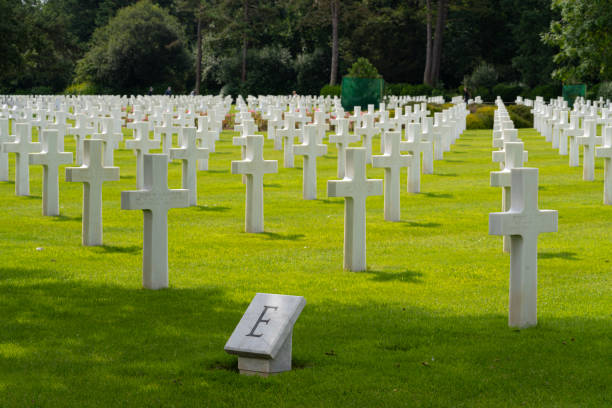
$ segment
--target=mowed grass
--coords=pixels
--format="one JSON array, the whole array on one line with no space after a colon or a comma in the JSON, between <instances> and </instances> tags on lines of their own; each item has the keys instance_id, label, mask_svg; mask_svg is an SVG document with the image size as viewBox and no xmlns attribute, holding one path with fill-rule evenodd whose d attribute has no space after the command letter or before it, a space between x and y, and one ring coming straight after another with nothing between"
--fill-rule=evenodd
<instances>
[{"instance_id":1,"label":"mowed grass","mask_svg":"<svg viewBox=\"0 0 612 408\"><path fill-rule=\"evenodd\" d=\"M279 174L265 175L265 234L244 234L244 187L239 176L230 173L230 161L239 159L240 150L230 142L235 132L224 132L210 161L210 171L198 173L198 207L169 211L169 290L151 291L141 289L142 212L120 210L120 191L135 189L135 156L128 150L117 150L115 162L121 169L121 180L104 184L104 247L81 247L82 184L60 182L61 217L41 216L41 166L31 167L31 197L15 197L13 183L0 183L1 208L0 215L1 264L0 271L0 407L107 407L111 406L310 407L504 407L508 406L601 407L612 404L612 309L610 276L612 269L612 207L603 205L603 161L597 158L596 181L583 182L581 168L572 168L533 129L519 131L529 153L528 166L540 168L540 208L559 210L559 232L539 236L538 327L516 331L507 327L509 256L503 253L501 237L488 236L488 213L501 210L501 190L489 186L489 173L500 167L491 162L491 131L466 131L443 160L435 162L435 174L423 176L421 194L401 193L402 222L384 222L382 196L367 199L367 273L342 271L344 200L326 197L326 180L336 178L336 149L331 145L327 156L318 160L318 201L302 200L302 157L296 157L296 169L283 169L282 156L267 139L264 158L279 160ZM265 379L238 375L236 357L225 354L223 347L256 292L302 295L308 302L293 331L293 371ZM180 188L181 166L177 161L169 165L169 187ZM369 177L382 178L383 170L368 168ZM66 148L74 152L74 140L66 137Z\"/></svg>"}]
</instances>

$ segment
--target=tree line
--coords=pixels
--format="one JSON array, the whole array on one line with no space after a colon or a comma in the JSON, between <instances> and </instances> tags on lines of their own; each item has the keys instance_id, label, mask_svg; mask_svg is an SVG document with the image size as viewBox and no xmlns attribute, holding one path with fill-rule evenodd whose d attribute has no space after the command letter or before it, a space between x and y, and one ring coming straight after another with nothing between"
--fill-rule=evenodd
<instances>
[{"instance_id":1,"label":"tree line","mask_svg":"<svg viewBox=\"0 0 612 408\"><path fill-rule=\"evenodd\" d=\"M477 91L480 84L472 79L486 76L487 81L525 88L585 81L591 86L610 79L612 2L584 0L22 0L0 0L0 93L51 93L62 92L97 93L144 93L152 86L156 94L171 86L177 92L252 94L286 94L294 90L303 94L318 94L323 86L338 84L353 62L364 56L374 65L388 84L424 85L429 89L448 90L457 93L466 85Z\"/></svg>"}]
</instances>

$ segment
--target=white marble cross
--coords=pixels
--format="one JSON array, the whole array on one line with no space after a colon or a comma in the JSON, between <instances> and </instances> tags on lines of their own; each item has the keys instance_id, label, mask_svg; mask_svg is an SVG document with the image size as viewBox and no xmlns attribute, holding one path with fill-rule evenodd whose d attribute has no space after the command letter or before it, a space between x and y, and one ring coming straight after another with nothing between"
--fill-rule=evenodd
<instances>
[{"instance_id":1,"label":"white marble cross","mask_svg":"<svg viewBox=\"0 0 612 408\"><path fill-rule=\"evenodd\" d=\"M8 153L4 152L2 148L2 144L13 142L15 138L11 136L9 132L9 118L0 118L0 181L9 181L9 164Z\"/></svg>"},{"instance_id":2,"label":"white marble cross","mask_svg":"<svg viewBox=\"0 0 612 408\"><path fill-rule=\"evenodd\" d=\"M579 144L584 145L583 154L583 181L594 181L595 157L595 146L601 144L601 137L596 136L597 128L596 120L589 119L584 121L584 136L577 138Z\"/></svg>"},{"instance_id":3,"label":"white marble cross","mask_svg":"<svg viewBox=\"0 0 612 408\"><path fill-rule=\"evenodd\" d=\"M304 140L303 144L293 146L293 155L303 155L303 199L310 200L316 199L317 193L317 168L316 163L317 157L324 156L327 152L327 145L320 144L318 140L318 126L314 124L304 125Z\"/></svg>"},{"instance_id":4,"label":"white marble cross","mask_svg":"<svg viewBox=\"0 0 612 408\"><path fill-rule=\"evenodd\" d=\"M294 166L293 146L296 138L301 131L295 127L296 116L292 114L286 113L285 116L285 127L281 129L276 129L276 136L281 138L283 142L284 154L284 160L283 164L284 168L293 168Z\"/></svg>"},{"instance_id":5,"label":"white marble cross","mask_svg":"<svg viewBox=\"0 0 612 408\"><path fill-rule=\"evenodd\" d=\"M323 143L326 135L326 133L329 129L329 125L326 121L327 114L323 111L314 111L314 124L317 128L317 143Z\"/></svg>"},{"instance_id":6,"label":"white marble cross","mask_svg":"<svg viewBox=\"0 0 612 408\"><path fill-rule=\"evenodd\" d=\"M424 148L424 144L421 140L421 125L418 123L409 123L406 132L408 140L400 143L401 150L410 152L413 158L408 168L407 187L407 191L411 193L420 193L421 169L421 154Z\"/></svg>"},{"instance_id":7,"label":"white marble cross","mask_svg":"<svg viewBox=\"0 0 612 408\"><path fill-rule=\"evenodd\" d=\"M43 209L43 216L59 216L59 165L72 164L72 153L68 152L63 152L59 150L59 132L56 130L43 130L42 135L42 151L39 153L29 153L29 165L43 165L43 189L42 193Z\"/></svg>"},{"instance_id":8,"label":"white marble cross","mask_svg":"<svg viewBox=\"0 0 612 408\"><path fill-rule=\"evenodd\" d=\"M94 134L94 138L98 139L102 139L104 142L104 165L107 167L114 167L114 151L118 146L119 142L123 139L122 132L115 132L115 123L114 119L109 117L102 118L102 133Z\"/></svg>"},{"instance_id":9,"label":"white marble cross","mask_svg":"<svg viewBox=\"0 0 612 408\"><path fill-rule=\"evenodd\" d=\"M133 122L127 125L128 127L133 129L133 139L129 140L126 140L125 145L126 149L130 149L134 151L137 161L136 173L137 189L144 189L144 170L143 166L144 155L149 153L150 149L159 149L159 141L149 139L149 131L150 127L147 122Z\"/></svg>"},{"instance_id":10,"label":"white marble cross","mask_svg":"<svg viewBox=\"0 0 612 408\"><path fill-rule=\"evenodd\" d=\"M189 190L189 206L197 206L197 160L206 159L210 156L207 148L201 148L196 145L196 127L186 127L182 129L181 144L181 148L170 148L171 160L182 160L182 187Z\"/></svg>"},{"instance_id":11,"label":"white marble cross","mask_svg":"<svg viewBox=\"0 0 612 408\"><path fill-rule=\"evenodd\" d=\"M341 180L328 180L328 197L345 197L344 248L343 252L344 256L344 268L353 271L361 271L366 270L366 197L383 194L383 180L377 179L367 179L366 172L365 148L347 148L346 153L346 176Z\"/></svg>"},{"instance_id":12,"label":"white marble cross","mask_svg":"<svg viewBox=\"0 0 612 408\"><path fill-rule=\"evenodd\" d=\"M538 210L538 168L516 168L511 170L511 209L507 212L489 214L489 235L511 235L510 266L509 315L509 327L525 328L537 325L537 240L540 233L557 232L558 218L557 210Z\"/></svg>"},{"instance_id":13,"label":"white marble cross","mask_svg":"<svg viewBox=\"0 0 612 408\"><path fill-rule=\"evenodd\" d=\"M374 115L368 113L363 115L361 121L364 126L355 127L355 135L363 138L363 146L366 150L366 162L371 165L372 161L372 141L374 136L380 133L379 129L375 127L374 122Z\"/></svg>"},{"instance_id":14,"label":"white marble cross","mask_svg":"<svg viewBox=\"0 0 612 408\"><path fill-rule=\"evenodd\" d=\"M75 136L76 152L76 164L80 166L82 164L83 148L83 141L88 135L92 135L94 132L94 128L88 126L90 121L88 116L83 114L77 114L75 126L67 129L68 134Z\"/></svg>"},{"instance_id":15,"label":"white marble cross","mask_svg":"<svg viewBox=\"0 0 612 408\"><path fill-rule=\"evenodd\" d=\"M199 146L203 148L207 148L210 154L215 152L215 144L217 132L209 127L210 119L208 116L199 116L198 119L198 128L196 132L196 141L199 142ZM198 170L203 171L208 170L209 161L207 157L202 159L198 160Z\"/></svg>"},{"instance_id":16,"label":"white marble cross","mask_svg":"<svg viewBox=\"0 0 612 408\"><path fill-rule=\"evenodd\" d=\"M66 168L66 182L83 182L83 206L82 229L82 244L86 246L95 246L103 244L102 215L102 184L106 181L115 181L119 180L119 167L108 167L103 165L103 141L99 139L86 139L84 143L83 165L79 167L70 167Z\"/></svg>"},{"instance_id":17,"label":"white marble cross","mask_svg":"<svg viewBox=\"0 0 612 408\"><path fill-rule=\"evenodd\" d=\"M161 137L162 143L162 152L167 155L169 161L170 159L169 150L172 146L173 139L173 135L179 133L179 128L174 126L173 125L173 114L169 113L164 113L163 116L164 120L162 126L156 126L154 129L154 139L159 140Z\"/></svg>"},{"instance_id":18,"label":"white marble cross","mask_svg":"<svg viewBox=\"0 0 612 408\"><path fill-rule=\"evenodd\" d=\"M53 113L55 120L54 122L50 124L42 129L50 129L58 131L58 151L63 152L64 150L64 138L66 134L67 127L66 118L66 112L58 111Z\"/></svg>"},{"instance_id":19,"label":"white marble cross","mask_svg":"<svg viewBox=\"0 0 612 408\"><path fill-rule=\"evenodd\" d=\"M490 179L490 185L493 187L502 187L502 211L509 211L511 204L511 169L523 167L523 162L526 161L526 153L523 142L506 142L502 151L493 152L493 160L502 162L503 170L496 172L491 172ZM510 252L510 236L503 236L503 252ZM498 157L501 153L503 160L496 160L496 154Z\"/></svg>"},{"instance_id":20,"label":"white marble cross","mask_svg":"<svg viewBox=\"0 0 612 408\"><path fill-rule=\"evenodd\" d=\"M344 118L338 118L336 121L336 126L335 133L329 136L329 143L335 143L337 147L337 178L345 178L346 160L346 150L351 143L359 142L360 137L356 135L351 135L349 132L349 120Z\"/></svg>"},{"instance_id":21,"label":"white marble cross","mask_svg":"<svg viewBox=\"0 0 612 408\"><path fill-rule=\"evenodd\" d=\"M41 151L42 147L41 143L34 143L31 141L32 137L31 126L27 123L17 123L15 126L15 141L1 144L3 153L15 153L16 157L15 164L15 193L19 196L27 196L30 194L29 175L29 160L28 155L31 153L37 153Z\"/></svg>"},{"instance_id":22,"label":"white marble cross","mask_svg":"<svg viewBox=\"0 0 612 408\"><path fill-rule=\"evenodd\" d=\"M605 127L603 131L603 146L596 149L597 157L604 158L604 204L612 205L612 127Z\"/></svg>"},{"instance_id":23,"label":"white marble cross","mask_svg":"<svg viewBox=\"0 0 612 408\"><path fill-rule=\"evenodd\" d=\"M278 131L283 128L282 127L284 123L283 114L283 109L279 108L273 108L273 118L267 121L268 131L268 138L274 140L274 150L282 150L283 148L282 138L278 135Z\"/></svg>"},{"instance_id":24,"label":"white marble cross","mask_svg":"<svg viewBox=\"0 0 612 408\"><path fill-rule=\"evenodd\" d=\"M372 156L373 164L373 168L385 168L384 185L384 216L386 221L400 221L400 170L405 167L409 167L413 158L411 155L402 155L400 150L401 132L388 132L383 134L384 154L380 155Z\"/></svg>"},{"instance_id":25,"label":"white marble cross","mask_svg":"<svg viewBox=\"0 0 612 408\"><path fill-rule=\"evenodd\" d=\"M246 159L239 161L232 161L231 166L232 174L244 174L247 176L246 183L245 231L252 233L259 233L264 231L263 192L263 178L264 174L278 172L278 164L276 160L264 160L263 153L264 138L260 135L249 135L247 138L247 144Z\"/></svg>"},{"instance_id":26,"label":"white marble cross","mask_svg":"<svg viewBox=\"0 0 612 408\"><path fill-rule=\"evenodd\" d=\"M143 270L142 281L145 288L154 290L168 287L169 282L168 275L168 235L167 214L169 209L185 207L189 205L188 191L184 189L168 189L168 179L167 174L168 160L165 154L145 154L143 163L144 175L144 188L134 191L122 191L121 196L121 208L127 210L143 210L144 220L143 247Z\"/></svg>"}]
</instances>

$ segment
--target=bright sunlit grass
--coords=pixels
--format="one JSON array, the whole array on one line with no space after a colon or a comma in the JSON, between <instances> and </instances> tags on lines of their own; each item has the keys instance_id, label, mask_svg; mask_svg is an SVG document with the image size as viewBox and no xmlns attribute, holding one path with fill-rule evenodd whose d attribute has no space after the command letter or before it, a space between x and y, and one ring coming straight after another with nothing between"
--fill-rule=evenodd
<instances>
[{"instance_id":1,"label":"bright sunlit grass","mask_svg":"<svg viewBox=\"0 0 612 408\"><path fill-rule=\"evenodd\" d=\"M540 168L540 208L559 210L559 232L539 235L538 327L518 332L507 327L509 256L503 253L501 237L488 236L488 214L501 209L501 189L489 187L489 173L500 167L491 161L491 131L466 131L442 161L435 162L435 174L422 176L422 194L402 193L402 223L384 222L382 196L367 199L367 272L357 273L342 271L343 199L326 199L326 180L336 178L336 150L331 144L328 156L318 160L318 201L301 200L302 157L296 157L296 169L283 169L282 156L267 139L265 158L279 160L279 173L264 176L265 234L244 234L244 188L240 176L230 174L230 160L239 160L240 150L230 144L234 132L224 132L210 161L210 172L198 172L198 207L169 211L169 290L153 291L141 289L142 211L120 211L120 191L135 189L135 156L129 150L117 150L114 163L121 168L121 181L104 183L104 247L81 247L82 184L60 181L61 217L41 217L41 167L31 167L31 197L15 197L13 183L0 183L0 255L0 407L179 406L241 407L338 407L457 406L473 407L528 406L603 406L610 404L612 315L610 274L612 270L612 206L603 206L603 162L597 158L595 182L582 182L582 168L572 168L532 129L518 132L530 154L527 166ZM227 355L222 349L256 291L304 296L308 302L293 331L294 371L266 379L239 376L235 356ZM180 188L181 166L177 161L169 165L170 188ZM369 168L370 178L382 178L383 170ZM74 152L74 140L66 138L67 149Z\"/></svg>"}]
</instances>

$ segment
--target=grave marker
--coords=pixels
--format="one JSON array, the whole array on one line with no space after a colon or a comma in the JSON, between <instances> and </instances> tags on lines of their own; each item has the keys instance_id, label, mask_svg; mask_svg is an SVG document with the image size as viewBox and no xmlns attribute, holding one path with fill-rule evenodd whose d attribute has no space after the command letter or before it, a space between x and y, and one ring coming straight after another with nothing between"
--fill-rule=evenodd
<instances>
[{"instance_id":1,"label":"grave marker","mask_svg":"<svg viewBox=\"0 0 612 408\"><path fill-rule=\"evenodd\" d=\"M144 172L143 165L144 155L149 153L150 150L159 148L159 141L151 140L149 137L149 131L150 125L146 122L133 122L128 125L128 127L133 129L133 139L125 141L125 148L134 150L137 161L136 173L137 187L139 190L144 188Z\"/></svg>"},{"instance_id":2,"label":"grave marker","mask_svg":"<svg viewBox=\"0 0 612 408\"><path fill-rule=\"evenodd\" d=\"M385 168L384 183L384 216L386 221L400 221L400 172L401 168L410 166L413 157L410 155L402 155L400 150L401 132L389 132L383 134L384 154L380 155L372 156L373 164L373 168Z\"/></svg>"},{"instance_id":3,"label":"grave marker","mask_svg":"<svg viewBox=\"0 0 612 408\"><path fill-rule=\"evenodd\" d=\"M516 168L511 170L511 211L499 213L490 213L489 218L489 235L511 235L510 265L509 322L509 327L525 328L537 325L537 240L540 233L557 231L558 217L557 210L538 210L538 168Z\"/></svg>"},{"instance_id":4,"label":"grave marker","mask_svg":"<svg viewBox=\"0 0 612 408\"><path fill-rule=\"evenodd\" d=\"M304 125L304 143L299 145L293 145L293 155L303 155L303 199L310 200L316 199L317 193L317 170L316 163L317 157L324 156L327 152L327 145L319 144L318 139L318 126L314 124Z\"/></svg>"},{"instance_id":5,"label":"grave marker","mask_svg":"<svg viewBox=\"0 0 612 408\"><path fill-rule=\"evenodd\" d=\"M154 290L168 287L169 282L168 275L168 237L167 214L169 209L187 207L189 203L188 191L184 189L168 189L167 176L168 158L162 154L145 154L143 159L144 183L143 188L135 191L122 191L121 196L121 208L125 210L143 210L144 220L143 247L143 274L142 281L145 288Z\"/></svg>"},{"instance_id":6,"label":"grave marker","mask_svg":"<svg viewBox=\"0 0 612 408\"><path fill-rule=\"evenodd\" d=\"M182 129L181 148L170 148L171 160L182 160L182 187L189 190L189 206L197 206L197 160L209 158L209 152L207 148L201 148L196 145L196 127L186 127Z\"/></svg>"},{"instance_id":7,"label":"grave marker","mask_svg":"<svg viewBox=\"0 0 612 408\"><path fill-rule=\"evenodd\" d=\"M56 130L43 130L42 135L42 151L39 153L29 153L29 165L43 165L43 189L42 193L43 209L43 216L59 216L59 166L62 165L72 164L72 153L68 152L61 152L59 149L59 142L58 138L61 133Z\"/></svg>"},{"instance_id":8,"label":"grave marker","mask_svg":"<svg viewBox=\"0 0 612 408\"><path fill-rule=\"evenodd\" d=\"M115 181L119 180L119 167L108 167L103 165L103 141L99 139L86 139L84 143L83 165L79 167L69 167L65 169L67 182L83 182L83 205L82 228L82 244L86 246L95 246L103 244L102 213L102 184L106 181Z\"/></svg>"},{"instance_id":9,"label":"grave marker","mask_svg":"<svg viewBox=\"0 0 612 408\"><path fill-rule=\"evenodd\" d=\"M607 127L603 129L604 137L604 142L602 147L598 147L596 151L597 157L604 158L604 204L612 205L612 127Z\"/></svg>"},{"instance_id":10,"label":"grave marker","mask_svg":"<svg viewBox=\"0 0 612 408\"><path fill-rule=\"evenodd\" d=\"M16 157L15 162L15 192L17 196L27 196L30 194L29 175L29 153L37 153L41 151L42 147L41 143L35 143L31 141L32 137L31 126L27 123L15 123L15 141L1 144L3 153L15 153Z\"/></svg>"},{"instance_id":11,"label":"grave marker","mask_svg":"<svg viewBox=\"0 0 612 408\"><path fill-rule=\"evenodd\" d=\"M245 220L245 232L256 233L264 232L263 191L263 174L274 173L278 172L278 164L276 160L263 160L263 150L264 138L260 135L247 135L246 158L240 161L232 161L231 166L232 174L246 174L246 197Z\"/></svg>"},{"instance_id":12,"label":"grave marker","mask_svg":"<svg viewBox=\"0 0 612 408\"><path fill-rule=\"evenodd\" d=\"M345 197L344 244L344 268L353 271L361 271L366 270L366 208L365 203L368 196L383 195L383 181L379 179L368 179L366 175L365 148L347 148L346 153L346 174L342 180L328 180L328 197Z\"/></svg>"}]
</instances>

